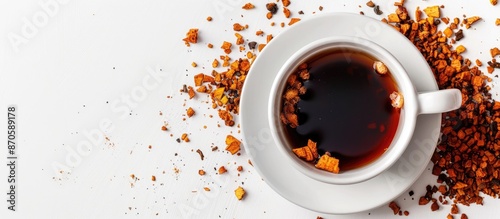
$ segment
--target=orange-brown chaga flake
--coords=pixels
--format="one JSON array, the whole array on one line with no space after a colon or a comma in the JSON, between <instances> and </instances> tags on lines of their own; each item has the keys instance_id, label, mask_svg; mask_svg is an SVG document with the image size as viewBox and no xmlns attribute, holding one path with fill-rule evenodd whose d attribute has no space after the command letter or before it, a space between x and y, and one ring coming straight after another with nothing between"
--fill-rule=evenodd
<instances>
[{"instance_id":1,"label":"orange-brown chaga flake","mask_svg":"<svg viewBox=\"0 0 500 219\"><path fill-rule=\"evenodd\" d=\"M235 123L233 119L233 117L230 112L229 112L225 110L219 110L218 114L219 116L224 122L226 126L233 126Z\"/></svg>"},{"instance_id":2,"label":"orange-brown chaga flake","mask_svg":"<svg viewBox=\"0 0 500 219\"><path fill-rule=\"evenodd\" d=\"M181 140L186 141L184 142L189 142L190 140L187 133L183 133L181 136Z\"/></svg>"},{"instance_id":3,"label":"orange-brown chaga flake","mask_svg":"<svg viewBox=\"0 0 500 219\"><path fill-rule=\"evenodd\" d=\"M477 16L473 16L471 17L463 19L465 20L463 21L466 27L466 29L469 29L472 25L473 24L478 21L481 20L481 17Z\"/></svg>"},{"instance_id":4,"label":"orange-brown chaga flake","mask_svg":"<svg viewBox=\"0 0 500 219\"><path fill-rule=\"evenodd\" d=\"M298 156L300 158L307 161L311 161L315 160L318 156L317 147L315 142L309 139L307 145L299 148L296 148L292 150L294 154Z\"/></svg>"},{"instance_id":5,"label":"orange-brown chaga flake","mask_svg":"<svg viewBox=\"0 0 500 219\"><path fill-rule=\"evenodd\" d=\"M271 34L270 34L266 36L266 42L268 43L273 39L273 35Z\"/></svg>"},{"instance_id":6,"label":"orange-brown chaga flake","mask_svg":"<svg viewBox=\"0 0 500 219\"><path fill-rule=\"evenodd\" d=\"M225 41L224 41L221 47L224 51L226 54L230 54L231 52L232 43Z\"/></svg>"},{"instance_id":7,"label":"orange-brown chaga flake","mask_svg":"<svg viewBox=\"0 0 500 219\"><path fill-rule=\"evenodd\" d=\"M284 7L288 7L290 4L291 3L290 0L282 0L282 3Z\"/></svg>"},{"instance_id":8,"label":"orange-brown chaga flake","mask_svg":"<svg viewBox=\"0 0 500 219\"><path fill-rule=\"evenodd\" d=\"M156 176L152 175L151 179L152 181L156 181Z\"/></svg>"},{"instance_id":9,"label":"orange-brown chaga flake","mask_svg":"<svg viewBox=\"0 0 500 219\"><path fill-rule=\"evenodd\" d=\"M213 20L214 19L210 16L209 15L206 19L208 22L209 20L209 22Z\"/></svg>"},{"instance_id":10,"label":"orange-brown chaga flake","mask_svg":"<svg viewBox=\"0 0 500 219\"><path fill-rule=\"evenodd\" d=\"M329 172L335 173L335 174L339 173L340 169L339 168L339 160L335 158L328 155L329 154L325 154L321 156L319 160L316 164L315 167L319 169L325 170Z\"/></svg>"},{"instance_id":11,"label":"orange-brown chaga flake","mask_svg":"<svg viewBox=\"0 0 500 219\"><path fill-rule=\"evenodd\" d=\"M242 200L244 197L246 193L244 189L243 188L239 186L234 192L235 192L235 196L236 196L238 200Z\"/></svg>"},{"instance_id":12,"label":"orange-brown chaga flake","mask_svg":"<svg viewBox=\"0 0 500 219\"><path fill-rule=\"evenodd\" d=\"M251 3L246 3L243 7L242 5L242 9L243 9L247 10L252 9L256 7Z\"/></svg>"},{"instance_id":13,"label":"orange-brown chaga flake","mask_svg":"<svg viewBox=\"0 0 500 219\"><path fill-rule=\"evenodd\" d=\"M498 2L498 0L490 0L490 2L494 7Z\"/></svg>"},{"instance_id":14,"label":"orange-brown chaga flake","mask_svg":"<svg viewBox=\"0 0 500 219\"><path fill-rule=\"evenodd\" d=\"M207 45L208 48L213 48L213 44L209 43Z\"/></svg>"},{"instance_id":15,"label":"orange-brown chaga flake","mask_svg":"<svg viewBox=\"0 0 500 219\"><path fill-rule=\"evenodd\" d=\"M429 17L436 18L440 18L440 7L436 5L437 6L430 6L426 8L423 10L425 14Z\"/></svg>"},{"instance_id":16,"label":"orange-brown chaga flake","mask_svg":"<svg viewBox=\"0 0 500 219\"><path fill-rule=\"evenodd\" d=\"M200 169L199 171L198 169L198 174L201 176L205 175L206 173L204 170Z\"/></svg>"},{"instance_id":17,"label":"orange-brown chaga flake","mask_svg":"<svg viewBox=\"0 0 500 219\"><path fill-rule=\"evenodd\" d=\"M216 59L214 59L212 63L212 67L215 68L217 68L219 65L219 61Z\"/></svg>"},{"instance_id":18,"label":"orange-brown chaga flake","mask_svg":"<svg viewBox=\"0 0 500 219\"><path fill-rule=\"evenodd\" d=\"M162 132L163 131L167 131L168 129L165 125L161 127Z\"/></svg>"},{"instance_id":19,"label":"orange-brown chaga flake","mask_svg":"<svg viewBox=\"0 0 500 219\"><path fill-rule=\"evenodd\" d=\"M237 169L238 172L242 172L243 171L243 167L242 166L238 166Z\"/></svg>"},{"instance_id":20,"label":"orange-brown chaga flake","mask_svg":"<svg viewBox=\"0 0 500 219\"><path fill-rule=\"evenodd\" d=\"M242 35L238 33L235 33L235 35L237 39L236 38L236 43L234 44L239 45L240 45L244 44L244 40Z\"/></svg>"},{"instance_id":21,"label":"orange-brown chaga flake","mask_svg":"<svg viewBox=\"0 0 500 219\"><path fill-rule=\"evenodd\" d=\"M257 32L256 30L256 35L259 36L263 36L264 32L265 31L259 30Z\"/></svg>"},{"instance_id":22,"label":"orange-brown chaga flake","mask_svg":"<svg viewBox=\"0 0 500 219\"><path fill-rule=\"evenodd\" d=\"M227 135L226 140L225 139L226 146L225 150L229 151L232 155L236 154L240 149L241 142L233 136L231 135Z\"/></svg>"},{"instance_id":23,"label":"orange-brown chaga flake","mask_svg":"<svg viewBox=\"0 0 500 219\"><path fill-rule=\"evenodd\" d=\"M227 172L227 170L224 166L220 166L218 170L218 174L221 175L219 174L223 174Z\"/></svg>"},{"instance_id":24,"label":"orange-brown chaga flake","mask_svg":"<svg viewBox=\"0 0 500 219\"><path fill-rule=\"evenodd\" d=\"M190 29L186 34L186 38L183 39L183 40L188 47L189 47L191 43L196 44L198 41L198 29L192 28L194 29Z\"/></svg>"},{"instance_id":25,"label":"orange-brown chaga flake","mask_svg":"<svg viewBox=\"0 0 500 219\"><path fill-rule=\"evenodd\" d=\"M267 45L262 43L258 45L258 51L261 52L264 48L264 47Z\"/></svg>"},{"instance_id":26,"label":"orange-brown chaga flake","mask_svg":"<svg viewBox=\"0 0 500 219\"><path fill-rule=\"evenodd\" d=\"M273 16L274 15L270 12L269 11L266 15L267 20L268 19L271 19ZM272 24L271 26L273 26Z\"/></svg>"},{"instance_id":27,"label":"orange-brown chaga flake","mask_svg":"<svg viewBox=\"0 0 500 219\"><path fill-rule=\"evenodd\" d=\"M195 113L195 112L190 106L187 110L187 113L186 113L188 117L192 117Z\"/></svg>"},{"instance_id":28,"label":"orange-brown chaga flake","mask_svg":"<svg viewBox=\"0 0 500 219\"><path fill-rule=\"evenodd\" d=\"M189 99L191 99L195 97L195 93L193 87L192 86L188 86L188 93Z\"/></svg>"},{"instance_id":29,"label":"orange-brown chaga flake","mask_svg":"<svg viewBox=\"0 0 500 219\"><path fill-rule=\"evenodd\" d=\"M284 9L283 7L283 12L286 18L289 18L291 14L290 10L289 9L285 7Z\"/></svg>"},{"instance_id":30,"label":"orange-brown chaga flake","mask_svg":"<svg viewBox=\"0 0 500 219\"><path fill-rule=\"evenodd\" d=\"M197 63L196 62L192 62L191 66L193 67L197 67Z\"/></svg>"},{"instance_id":31,"label":"orange-brown chaga flake","mask_svg":"<svg viewBox=\"0 0 500 219\"><path fill-rule=\"evenodd\" d=\"M298 18L291 18L289 23L287 24L290 26L300 21L302 19Z\"/></svg>"},{"instance_id":32,"label":"orange-brown chaga flake","mask_svg":"<svg viewBox=\"0 0 500 219\"><path fill-rule=\"evenodd\" d=\"M201 86L203 83L204 75L205 74L201 73L194 76L194 82L195 86Z\"/></svg>"},{"instance_id":33,"label":"orange-brown chaga flake","mask_svg":"<svg viewBox=\"0 0 500 219\"><path fill-rule=\"evenodd\" d=\"M204 190L207 191L211 191L211 189L207 187L203 187Z\"/></svg>"},{"instance_id":34,"label":"orange-brown chaga flake","mask_svg":"<svg viewBox=\"0 0 500 219\"><path fill-rule=\"evenodd\" d=\"M238 23L234 23L233 26L233 30L236 31L241 31L245 29L245 26L242 25Z\"/></svg>"},{"instance_id":35,"label":"orange-brown chaga flake","mask_svg":"<svg viewBox=\"0 0 500 219\"><path fill-rule=\"evenodd\" d=\"M389 203L389 209L390 207L393 211L394 215L397 215L399 213L400 209L399 205L394 201L393 201Z\"/></svg>"},{"instance_id":36,"label":"orange-brown chaga flake","mask_svg":"<svg viewBox=\"0 0 500 219\"><path fill-rule=\"evenodd\" d=\"M496 47L490 49L490 54L492 58L493 58L498 55L500 54L500 49L499 49Z\"/></svg>"},{"instance_id":37,"label":"orange-brown chaga flake","mask_svg":"<svg viewBox=\"0 0 500 219\"><path fill-rule=\"evenodd\" d=\"M496 18L495 23L496 26L500 26L500 18Z\"/></svg>"}]
</instances>

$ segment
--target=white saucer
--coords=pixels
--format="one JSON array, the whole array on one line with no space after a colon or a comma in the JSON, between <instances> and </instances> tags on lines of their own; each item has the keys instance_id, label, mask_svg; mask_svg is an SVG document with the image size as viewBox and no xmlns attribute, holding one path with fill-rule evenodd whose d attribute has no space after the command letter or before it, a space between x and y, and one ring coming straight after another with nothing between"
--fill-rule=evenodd
<instances>
[{"instance_id":1,"label":"white saucer","mask_svg":"<svg viewBox=\"0 0 500 219\"><path fill-rule=\"evenodd\" d=\"M268 101L272 83L282 64L296 51L310 42L326 37L337 35L362 37L370 40L384 47L396 57L405 68L418 91L429 91L438 90L436 82L430 69L418 50L401 34L388 25L374 19L362 15L347 13L321 14L297 23L286 31L280 34L269 43L255 61L246 79L241 98L241 124L245 149L250 154L253 164L268 185L286 199L298 205L311 210L327 214L346 214L366 211L388 203L400 195L412 185L425 169L435 148L440 130L441 114L419 116L415 132L410 144L398 162L393 165L390 169L367 181L352 185L333 185L314 180L308 177L292 167L278 150L270 132L268 117Z\"/></svg>"}]
</instances>

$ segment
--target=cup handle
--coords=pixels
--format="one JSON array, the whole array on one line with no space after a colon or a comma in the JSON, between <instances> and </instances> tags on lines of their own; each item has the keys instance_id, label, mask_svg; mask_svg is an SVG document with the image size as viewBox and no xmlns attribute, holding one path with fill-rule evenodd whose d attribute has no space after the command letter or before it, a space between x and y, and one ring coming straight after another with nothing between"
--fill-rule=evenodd
<instances>
[{"instance_id":1,"label":"cup handle","mask_svg":"<svg viewBox=\"0 0 500 219\"><path fill-rule=\"evenodd\" d=\"M419 93L418 95L419 109L418 114L430 114L441 113L458 109L462 103L462 95L459 89L447 89L443 90Z\"/></svg>"}]
</instances>

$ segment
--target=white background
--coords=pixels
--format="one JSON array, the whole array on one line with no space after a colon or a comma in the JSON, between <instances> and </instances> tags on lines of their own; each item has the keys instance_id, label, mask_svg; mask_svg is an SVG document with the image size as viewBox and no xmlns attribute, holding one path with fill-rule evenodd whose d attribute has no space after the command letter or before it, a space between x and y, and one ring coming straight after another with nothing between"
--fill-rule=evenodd
<instances>
[{"instance_id":1,"label":"white background","mask_svg":"<svg viewBox=\"0 0 500 219\"><path fill-rule=\"evenodd\" d=\"M312 212L292 204L273 191L247 162L248 157L243 150L241 156L232 156L223 150L225 136L231 133L240 138L237 127L225 128L203 94L192 101L179 92L183 84L193 85L192 75L202 72L210 74L212 60L223 53L219 48L223 40L234 42L232 24L236 22L249 25L249 29L241 32L245 39L265 42L265 37L256 36L255 31L261 29L267 34L277 35L287 29L271 25L265 17L265 1L253 1L257 8L249 11L241 10L244 0L182 0L116 1L41 0L54 3L47 10L37 1L0 1L0 98L1 106L0 139L6 139L6 107L10 104L18 105L18 170L17 211L13 213L6 211L7 188L6 145L2 146L0 160L1 218L111 218L133 217L190 218L312 218L391 218L393 213L387 206L354 215L330 216ZM484 19L468 30L464 30L465 38L459 42L467 47L466 57L488 61L490 47L499 46L500 28L494 25L495 18L500 17L500 6L491 6L489 1L409 1L406 5L412 13L417 6L445 5L442 13L449 18L478 15ZM367 16L377 17L364 1L292 1L290 8L294 17L306 19L316 13L364 11ZM430 212L430 205L418 206L418 198L424 194L426 184L433 184L436 178L427 170L411 188L415 193L412 198L406 192L396 200L404 210L408 210L411 218L445 218L449 211L449 205L436 212ZM484 206L459 207L472 218L495 218L500 201L486 198ZM189 28L200 28L200 42L188 49L181 40ZM239 186L243 186L248 193L244 201L238 201L232 192ZM378 1L385 16L394 10L393 2ZM179 144L175 140L183 133L188 133L192 142ZM192 106L197 114L183 122L185 110ZM230 171L223 175L217 175L214 169L223 165ZM273 20L278 24L285 20L280 10ZM202 149L206 159L201 161L195 149ZM234 48L232 58L243 57ZM200 177L197 169L204 169L208 174ZM235 168L243 165L244 170L239 176ZM159 128L166 123L170 131L164 132ZM497 89L493 81L493 95L497 98ZM135 174L140 180L133 181L129 174ZM211 152L211 146L219 146L219 151ZM206 43L214 43L214 49L208 49ZM213 16L213 22L206 22L207 16ZM156 175L156 182L151 181L151 175ZM199 67L190 67L194 60ZM298 10L303 10L305 14L298 16ZM203 187L211 188L210 192L203 191ZM13 35L20 41L12 42Z\"/></svg>"}]
</instances>

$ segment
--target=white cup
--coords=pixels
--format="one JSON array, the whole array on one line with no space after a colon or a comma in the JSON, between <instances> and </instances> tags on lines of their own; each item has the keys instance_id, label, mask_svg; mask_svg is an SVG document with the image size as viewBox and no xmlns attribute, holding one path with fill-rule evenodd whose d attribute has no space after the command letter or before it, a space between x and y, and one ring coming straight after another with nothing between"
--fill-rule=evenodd
<instances>
[{"instance_id":1,"label":"white cup","mask_svg":"<svg viewBox=\"0 0 500 219\"><path fill-rule=\"evenodd\" d=\"M296 52L284 63L275 79L271 90L268 113L272 135L280 151L292 165L302 173L316 180L333 184L352 184L361 182L374 177L386 170L398 160L405 150L412 138L418 115L440 113L457 109L461 106L462 99L461 92L457 89L450 89L421 93L417 92L405 70L395 57L379 45L367 39L352 37L336 36L317 40L307 45ZM288 77L297 70L298 66L313 56L334 49L352 49L364 52L385 64L389 70L398 88L398 92L404 96L404 105L400 112L399 125L390 145L385 152L373 161L361 167L345 171L335 174L315 168L313 164L302 160L293 153L291 144L285 135L285 128L280 119L280 115L282 107L282 96ZM428 66L422 66L422 71L428 71Z\"/></svg>"}]
</instances>

